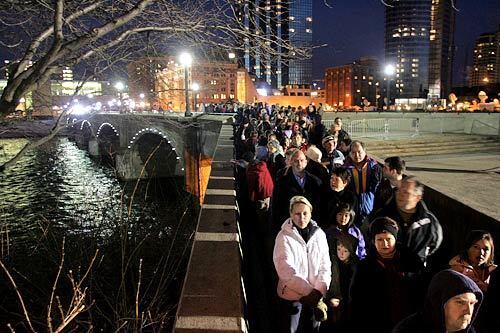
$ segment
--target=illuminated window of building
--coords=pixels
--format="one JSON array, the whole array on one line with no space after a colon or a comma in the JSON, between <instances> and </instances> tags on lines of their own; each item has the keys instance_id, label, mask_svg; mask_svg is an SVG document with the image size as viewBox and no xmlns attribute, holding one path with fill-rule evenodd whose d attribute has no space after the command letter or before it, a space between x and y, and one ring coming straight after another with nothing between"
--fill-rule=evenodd
<instances>
[{"instance_id":1,"label":"illuminated window of building","mask_svg":"<svg viewBox=\"0 0 500 333\"><path fill-rule=\"evenodd\" d=\"M220 97L222 99L226 99L226 94L221 94Z\"/></svg>"}]
</instances>

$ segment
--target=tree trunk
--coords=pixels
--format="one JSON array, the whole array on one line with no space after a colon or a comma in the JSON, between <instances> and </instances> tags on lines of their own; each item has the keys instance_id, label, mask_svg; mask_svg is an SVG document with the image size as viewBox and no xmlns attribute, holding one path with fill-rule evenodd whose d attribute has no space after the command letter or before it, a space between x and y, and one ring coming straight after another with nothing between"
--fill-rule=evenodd
<instances>
[{"instance_id":1,"label":"tree trunk","mask_svg":"<svg viewBox=\"0 0 500 333\"><path fill-rule=\"evenodd\" d=\"M17 105L17 103L4 100L3 98L4 97L0 98L0 120L2 120L9 114L15 112L15 109Z\"/></svg>"}]
</instances>

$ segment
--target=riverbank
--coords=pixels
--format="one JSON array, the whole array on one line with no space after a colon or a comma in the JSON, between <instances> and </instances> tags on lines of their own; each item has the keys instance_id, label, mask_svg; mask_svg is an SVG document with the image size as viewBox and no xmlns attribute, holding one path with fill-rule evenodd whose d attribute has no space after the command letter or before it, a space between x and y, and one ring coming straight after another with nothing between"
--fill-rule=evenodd
<instances>
[{"instance_id":1,"label":"riverbank","mask_svg":"<svg viewBox=\"0 0 500 333\"><path fill-rule=\"evenodd\" d=\"M48 135L55 124L55 120L49 119L51 120L7 120L0 122L0 139L32 138L40 138Z\"/></svg>"}]
</instances>

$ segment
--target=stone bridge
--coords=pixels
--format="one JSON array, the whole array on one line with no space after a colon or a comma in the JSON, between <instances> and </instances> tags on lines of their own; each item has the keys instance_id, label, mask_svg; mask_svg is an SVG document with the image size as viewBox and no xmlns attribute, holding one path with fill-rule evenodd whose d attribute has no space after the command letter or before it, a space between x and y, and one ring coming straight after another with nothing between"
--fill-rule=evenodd
<instances>
[{"instance_id":1,"label":"stone bridge","mask_svg":"<svg viewBox=\"0 0 500 333\"><path fill-rule=\"evenodd\" d=\"M144 115L136 114L115 114L103 113L86 116L69 116L66 121L71 125L70 134L81 148L88 149L91 156L109 158L114 162L119 179L126 180L159 177L172 177L179 176L188 178L194 175L193 171L200 166L199 162L205 157L213 156L221 123L215 120L201 117L188 118L176 116L153 114Z\"/></svg>"}]
</instances>

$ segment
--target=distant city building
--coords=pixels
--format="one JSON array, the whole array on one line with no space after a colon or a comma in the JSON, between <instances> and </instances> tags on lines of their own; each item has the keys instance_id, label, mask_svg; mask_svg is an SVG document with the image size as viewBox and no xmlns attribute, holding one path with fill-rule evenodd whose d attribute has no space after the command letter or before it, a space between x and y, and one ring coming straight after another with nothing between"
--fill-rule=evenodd
<instances>
[{"instance_id":1,"label":"distant city building","mask_svg":"<svg viewBox=\"0 0 500 333\"><path fill-rule=\"evenodd\" d=\"M452 7L452 2L447 0L388 0L385 10L385 58L386 64L393 64L396 68L394 77L396 97L403 98L445 98L451 89L454 40L453 42L455 18L455 11Z\"/></svg>"},{"instance_id":2,"label":"distant city building","mask_svg":"<svg viewBox=\"0 0 500 333\"><path fill-rule=\"evenodd\" d=\"M341 107L362 106L363 100L368 100L372 106L377 106L377 96L380 96L382 87L380 81L380 70L378 62L374 59L368 58L362 58L350 64L325 69L325 91L326 103L333 107Z\"/></svg>"},{"instance_id":3,"label":"distant city building","mask_svg":"<svg viewBox=\"0 0 500 333\"><path fill-rule=\"evenodd\" d=\"M77 99L84 100L88 105L95 101L105 102L114 92L110 89L110 82L90 80L85 81L79 80L74 80L73 71L70 67L65 66L57 70L45 84L39 86L39 88L28 93L20 99L19 104L15 110L20 110L33 109L32 116L48 116L52 115L54 110L61 110L73 100ZM0 76L0 94L7 85L10 74L17 61L4 60L5 67ZM32 62L29 62L28 67L32 67Z\"/></svg>"},{"instance_id":4,"label":"distant city building","mask_svg":"<svg viewBox=\"0 0 500 333\"><path fill-rule=\"evenodd\" d=\"M139 100L140 99L147 103L154 103L157 97L155 91L156 77L163 69L167 67L170 62L175 62L175 57L160 56L158 57L144 57L130 62L127 66L127 71L129 79L128 84L129 94L131 98Z\"/></svg>"},{"instance_id":5,"label":"distant city building","mask_svg":"<svg viewBox=\"0 0 500 333\"><path fill-rule=\"evenodd\" d=\"M495 32L481 34L476 40L473 55L473 65L470 71L469 77L470 79L470 86L484 86L490 84L500 83L500 55L499 57L500 49L500 29Z\"/></svg>"},{"instance_id":6,"label":"distant city building","mask_svg":"<svg viewBox=\"0 0 500 333\"><path fill-rule=\"evenodd\" d=\"M196 103L198 104L235 102L250 103L255 100L256 93L251 80L245 69L238 69L237 63L220 61L196 61L189 69L190 103L194 103L194 96L196 96ZM184 67L175 62L175 58L170 58L167 64L161 71L157 73L155 85L155 92L158 97L158 106L165 110L181 111L185 109L185 92ZM192 83L197 83L199 87L198 91L191 91Z\"/></svg>"},{"instance_id":7,"label":"distant city building","mask_svg":"<svg viewBox=\"0 0 500 333\"><path fill-rule=\"evenodd\" d=\"M273 88L281 89L288 84L311 84L312 78L312 59L296 59L298 49L310 54L312 49L312 0L291 1L247 0L240 0L236 6L238 19L243 28L250 32L249 36L243 40L244 51L241 55L243 65L251 76L255 77L256 81L261 81ZM262 42L261 36L265 36L265 42Z\"/></svg>"},{"instance_id":8,"label":"distant city building","mask_svg":"<svg viewBox=\"0 0 500 333\"><path fill-rule=\"evenodd\" d=\"M449 0L433 0L431 7L431 25L429 33L430 46L429 63L429 72L428 76L429 84L429 98L434 99L443 98L447 98L452 88L452 67L454 59L454 46L455 11L452 6L453 2Z\"/></svg>"},{"instance_id":9,"label":"distant city building","mask_svg":"<svg viewBox=\"0 0 500 333\"><path fill-rule=\"evenodd\" d=\"M74 77L72 68L65 66L64 67L58 68L56 72L55 73L51 75L51 80L66 81L73 81Z\"/></svg>"}]
</instances>

